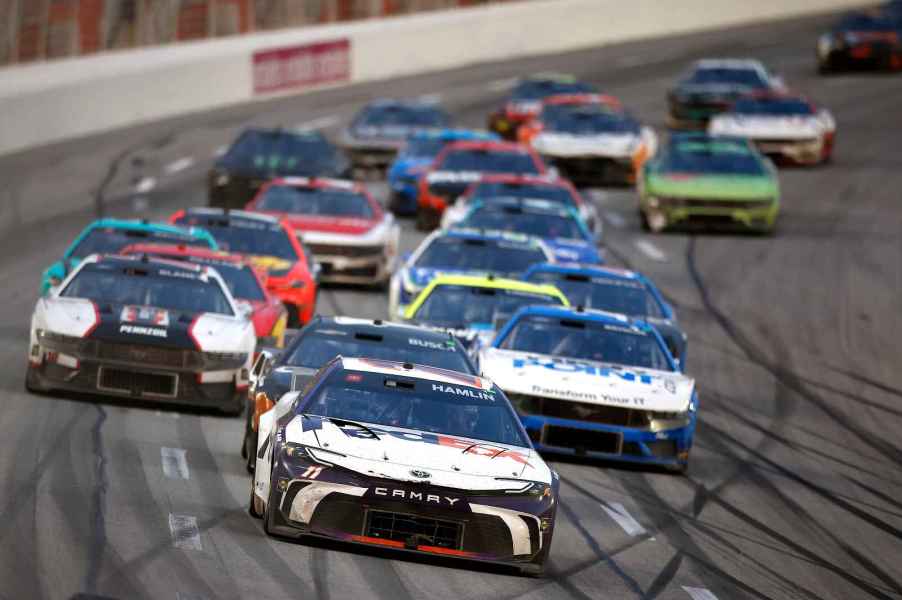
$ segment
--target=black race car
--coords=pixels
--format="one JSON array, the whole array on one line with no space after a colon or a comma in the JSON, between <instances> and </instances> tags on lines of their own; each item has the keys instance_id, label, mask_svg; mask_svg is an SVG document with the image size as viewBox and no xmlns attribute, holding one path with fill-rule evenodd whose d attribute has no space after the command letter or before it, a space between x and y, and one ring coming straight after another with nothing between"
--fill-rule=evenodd
<instances>
[{"instance_id":1,"label":"black race car","mask_svg":"<svg viewBox=\"0 0 902 600\"><path fill-rule=\"evenodd\" d=\"M224 154L215 163L208 175L208 198L210 206L241 209L252 200L262 185L269 179L286 176L323 177L335 177L344 178L350 176L350 164L342 151L334 146L321 132L314 130L297 130L252 128L244 131Z\"/></svg>"},{"instance_id":2,"label":"black race car","mask_svg":"<svg viewBox=\"0 0 902 600\"><path fill-rule=\"evenodd\" d=\"M780 90L784 88L782 80L774 75L759 61L748 59L704 59L695 62L688 71L668 93L669 113L669 123L672 128L689 129L704 128L711 117L728 109L737 99L748 94L770 90Z\"/></svg>"},{"instance_id":3,"label":"black race car","mask_svg":"<svg viewBox=\"0 0 902 600\"><path fill-rule=\"evenodd\" d=\"M509 565L532 577L541 574L550 550L558 499L559 479L534 449L511 404L497 385L480 377L428 366L374 359L337 357L323 367L304 390L284 395L274 407L262 415L249 512L263 519L263 530L270 535L295 539L313 536L398 551Z\"/></svg>"},{"instance_id":4,"label":"black race car","mask_svg":"<svg viewBox=\"0 0 902 600\"><path fill-rule=\"evenodd\" d=\"M369 103L355 116L350 125L341 135L339 143L345 150L355 168L384 170L393 162L400 148L405 144L408 137L415 132L424 130L448 128L451 124L451 117L435 102L420 99L412 100L380 99Z\"/></svg>"},{"instance_id":5,"label":"black race car","mask_svg":"<svg viewBox=\"0 0 902 600\"><path fill-rule=\"evenodd\" d=\"M882 9L849 13L837 22L830 30L819 37L817 45L818 70L822 74L859 67L898 70L902 69L902 3L894 2L885 5Z\"/></svg>"},{"instance_id":6,"label":"black race car","mask_svg":"<svg viewBox=\"0 0 902 600\"><path fill-rule=\"evenodd\" d=\"M257 439L257 419L286 393L303 388L319 368L338 355L409 361L474 374L475 369L462 345L450 334L407 325L342 317L329 317L317 316L290 341L284 351L268 350L261 353L253 367L242 456L248 460L248 470L254 470L253 454Z\"/></svg>"}]
</instances>

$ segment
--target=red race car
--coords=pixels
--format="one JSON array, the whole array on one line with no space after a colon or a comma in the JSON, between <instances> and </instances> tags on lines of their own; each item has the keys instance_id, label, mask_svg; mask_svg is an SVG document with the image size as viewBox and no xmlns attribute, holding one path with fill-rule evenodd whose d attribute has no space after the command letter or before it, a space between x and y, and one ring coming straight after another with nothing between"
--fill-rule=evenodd
<instances>
[{"instance_id":1,"label":"red race car","mask_svg":"<svg viewBox=\"0 0 902 600\"><path fill-rule=\"evenodd\" d=\"M245 307L253 323L259 346L282 348L287 324L287 310L279 299L266 289L265 278L261 271L244 260L241 256L220 251L182 245L160 244L133 244L122 249L120 253L124 255L146 255L152 258L171 259L213 267L221 276L240 307Z\"/></svg>"},{"instance_id":2,"label":"red race car","mask_svg":"<svg viewBox=\"0 0 902 600\"><path fill-rule=\"evenodd\" d=\"M546 175L548 171L545 164L537 153L530 148L517 143L488 141L462 141L447 145L420 179L418 195L417 227L422 230L429 230L438 227L443 211L473 183L480 180L485 174Z\"/></svg>"},{"instance_id":3,"label":"red race car","mask_svg":"<svg viewBox=\"0 0 902 600\"><path fill-rule=\"evenodd\" d=\"M254 266L266 272L266 288L283 302L288 312L288 326L294 328L306 324L314 314L317 296L319 268L314 262L312 254L306 250L288 225L275 217L249 212L206 207L197 207L177 211L169 219L172 224L193 225L207 230L216 240L221 249L243 257Z\"/></svg>"},{"instance_id":4,"label":"red race car","mask_svg":"<svg viewBox=\"0 0 902 600\"><path fill-rule=\"evenodd\" d=\"M302 238L322 269L322 280L326 282L374 285L383 285L389 280L397 262L400 229L393 215L372 198L364 186L352 182L330 179L292 178L276 179L264 185L246 209L282 218L289 224L297 238Z\"/></svg>"}]
</instances>

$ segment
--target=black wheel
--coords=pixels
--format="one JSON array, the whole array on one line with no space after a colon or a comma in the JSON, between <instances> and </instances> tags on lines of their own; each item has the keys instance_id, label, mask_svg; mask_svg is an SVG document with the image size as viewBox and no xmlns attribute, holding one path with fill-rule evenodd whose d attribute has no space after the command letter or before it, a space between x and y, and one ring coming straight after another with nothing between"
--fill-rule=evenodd
<instances>
[{"instance_id":1,"label":"black wheel","mask_svg":"<svg viewBox=\"0 0 902 600\"><path fill-rule=\"evenodd\" d=\"M643 210L640 207L638 210L638 214L640 221L641 229L644 231L650 231L650 227L647 216Z\"/></svg>"},{"instance_id":2,"label":"black wheel","mask_svg":"<svg viewBox=\"0 0 902 600\"><path fill-rule=\"evenodd\" d=\"M246 470L251 474L255 472L256 460L256 452L257 432L253 431L246 432L243 456L246 460Z\"/></svg>"},{"instance_id":3,"label":"black wheel","mask_svg":"<svg viewBox=\"0 0 902 600\"><path fill-rule=\"evenodd\" d=\"M418 231L430 231L435 228L436 224L435 223L436 219L432 215L431 211L427 211L421 208L417 209L416 227Z\"/></svg>"},{"instance_id":4,"label":"black wheel","mask_svg":"<svg viewBox=\"0 0 902 600\"><path fill-rule=\"evenodd\" d=\"M545 569L544 561L537 563L531 563L520 567L520 574L525 577L534 578L539 578L543 577Z\"/></svg>"},{"instance_id":5,"label":"black wheel","mask_svg":"<svg viewBox=\"0 0 902 600\"><path fill-rule=\"evenodd\" d=\"M299 328L303 325L300 320L300 313L298 309L295 305L291 304L284 304L287 311L287 327L295 329Z\"/></svg>"},{"instance_id":6,"label":"black wheel","mask_svg":"<svg viewBox=\"0 0 902 600\"><path fill-rule=\"evenodd\" d=\"M40 382L40 378L36 368L30 365L27 367L24 385L26 391L33 394L45 394L48 390Z\"/></svg>"},{"instance_id":7,"label":"black wheel","mask_svg":"<svg viewBox=\"0 0 902 600\"><path fill-rule=\"evenodd\" d=\"M262 516L263 520L263 530L269 535L278 535L274 530L277 524L276 521L276 514L278 509L273 508L278 501L274 483L271 476L270 483L270 489L264 511Z\"/></svg>"}]
</instances>

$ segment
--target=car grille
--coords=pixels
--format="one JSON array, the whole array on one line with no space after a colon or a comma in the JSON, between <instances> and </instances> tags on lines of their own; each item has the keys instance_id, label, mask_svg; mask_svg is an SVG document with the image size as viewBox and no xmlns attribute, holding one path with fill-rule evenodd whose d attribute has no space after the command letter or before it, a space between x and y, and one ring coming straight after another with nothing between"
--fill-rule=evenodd
<instances>
[{"instance_id":1,"label":"car grille","mask_svg":"<svg viewBox=\"0 0 902 600\"><path fill-rule=\"evenodd\" d=\"M371 257L380 256L384 250L383 246L348 246L325 244L308 244L308 246L315 256L332 256L355 257Z\"/></svg>"},{"instance_id":2,"label":"car grille","mask_svg":"<svg viewBox=\"0 0 902 600\"><path fill-rule=\"evenodd\" d=\"M535 415L565 419L577 420L623 427L648 428L649 411L563 400L520 394L507 394L510 400L521 414Z\"/></svg>"},{"instance_id":3,"label":"car grille","mask_svg":"<svg viewBox=\"0 0 902 600\"><path fill-rule=\"evenodd\" d=\"M450 549L460 549L463 535L463 526L461 522L439 519L426 516L375 510L370 510L367 515L366 535L370 537L401 542L408 546L424 545Z\"/></svg>"},{"instance_id":4,"label":"car grille","mask_svg":"<svg viewBox=\"0 0 902 600\"><path fill-rule=\"evenodd\" d=\"M143 345L104 343L99 345L98 352L98 359L138 363L147 365L162 366L180 368L185 366L188 352L181 350Z\"/></svg>"},{"instance_id":5,"label":"car grille","mask_svg":"<svg viewBox=\"0 0 902 600\"><path fill-rule=\"evenodd\" d=\"M126 393L136 396L176 397L178 388L178 377L174 374L140 372L106 367L100 367L97 386L99 390Z\"/></svg>"},{"instance_id":6,"label":"car grille","mask_svg":"<svg viewBox=\"0 0 902 600\"><path fill-rule=\"evenodd\" d=\"M771 204L772 200L768 199L741 200L721 199L678 198L673 197L660 198L661 204L666 207L675 208L682 207L686 208L736 210L746 209L765 208Z\"/></svg>"},{"instance_id":7,"label":"car grille","mask_svg":"<svg viewBox=\"0 0 902 600\"><path fill-rule=\"evenodd\" d=\"M621 454L622 434L612 432L596 431L551 425L545 425L542 440L543 445L572 449L578 452L595 452L611 454Z\"/></svg>"}]
</instances>

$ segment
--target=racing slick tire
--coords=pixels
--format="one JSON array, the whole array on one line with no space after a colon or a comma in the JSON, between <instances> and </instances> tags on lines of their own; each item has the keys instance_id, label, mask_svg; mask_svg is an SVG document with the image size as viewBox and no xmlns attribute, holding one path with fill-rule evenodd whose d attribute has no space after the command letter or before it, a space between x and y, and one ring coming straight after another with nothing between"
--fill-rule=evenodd
<instances>
[{"instance_id":1,"label":"racing slick tire","mask_svg":"<svg viewBox=\"0 0 902 600\"><path fill-rule=\"evenodd\" d=\"M40 383L40 379L36 368L29 365L26 370L26 373L24 385L26 391L33 394L46 394L50 390Z\"/></svg>"}]
</instances>

